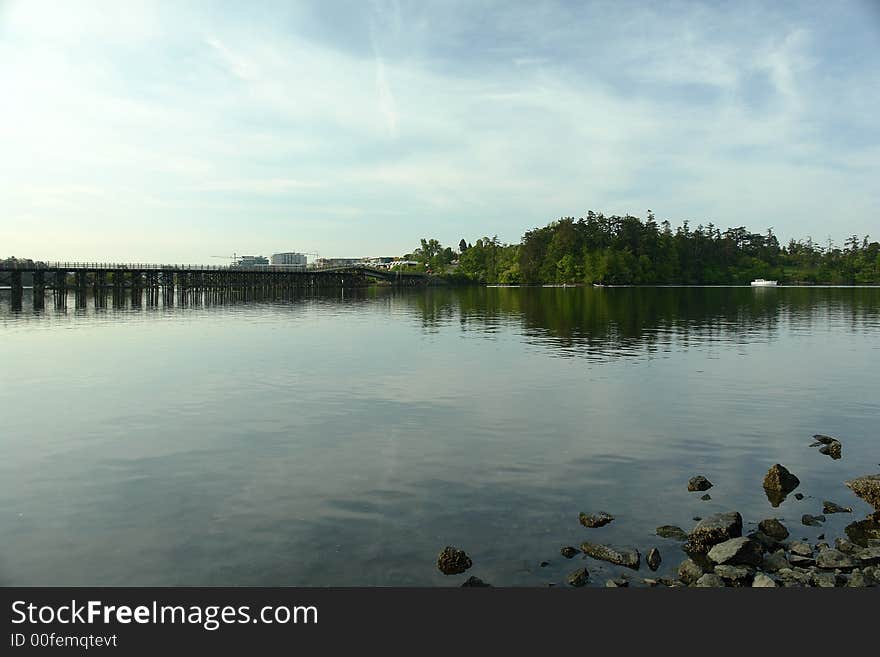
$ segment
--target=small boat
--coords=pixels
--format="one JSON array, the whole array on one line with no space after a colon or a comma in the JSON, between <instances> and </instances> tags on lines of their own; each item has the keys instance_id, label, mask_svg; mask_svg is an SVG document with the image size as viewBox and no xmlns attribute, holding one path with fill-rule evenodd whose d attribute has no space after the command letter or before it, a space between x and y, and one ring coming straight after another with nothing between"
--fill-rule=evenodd
<instances>
[{"instance_id":1,"label":"small boat","mask_svg":"<svg viewBox=\"0 0 880 657\"><path fill-rule=\"evenodd\" d=\"M757 287L766 287L777 286L778 281L774 280L767 280L760 278L752 281L750 286Z\"/></svg>"}]
</instances>

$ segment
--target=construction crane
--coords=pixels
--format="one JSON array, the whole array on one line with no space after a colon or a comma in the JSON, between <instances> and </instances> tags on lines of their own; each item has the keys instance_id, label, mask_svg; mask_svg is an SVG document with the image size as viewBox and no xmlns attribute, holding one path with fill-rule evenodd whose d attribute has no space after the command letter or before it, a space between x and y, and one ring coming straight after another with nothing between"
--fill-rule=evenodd
<instances>
[{"instance_id":1,"label":"construction crane","mask_svg":"<svg viewBox=\"0 0 880 657\"><path fill-rule=\"evenodd\" d=\"M215 258L229 259L231 264L234 265L236 262L237 258L237 254L235 252L230 256L222 256L212 255L208 257Z\"/></svg>"}]
</instances>

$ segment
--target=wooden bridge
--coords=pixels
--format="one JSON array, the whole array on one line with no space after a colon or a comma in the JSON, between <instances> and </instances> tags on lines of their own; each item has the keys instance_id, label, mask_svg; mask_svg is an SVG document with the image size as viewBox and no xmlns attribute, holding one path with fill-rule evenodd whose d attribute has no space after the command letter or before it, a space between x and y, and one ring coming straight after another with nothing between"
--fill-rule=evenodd
<instances>
[{"instance_id":1,"label":"wooden bridge","mask_svg":"<svg viewBox=\"0 0 880 657\"><path fill-rule=\"evenodd\" d=\"M427 274L380 269L361 264L320 268L270 265L253 267L165 264L126 263L36 262L0 262L0 283L6 278L11 289L12 310L21 310L25 277L31 279L34 309L43 309L47 290L51 290L56 308L67 308L67 294L73 291L76 307L84 308L90 291L96 307L106 307L108 296L116 306L122 306L129 297L133 308L144 303L151 306L159 304L160 296L164 305L174 305L176 295L180 304L256 300L288 297L300 291L346 287L363 287L379 280L394 286L425 286L437 283L438 279Z\"/></svg>"}]
</instances>

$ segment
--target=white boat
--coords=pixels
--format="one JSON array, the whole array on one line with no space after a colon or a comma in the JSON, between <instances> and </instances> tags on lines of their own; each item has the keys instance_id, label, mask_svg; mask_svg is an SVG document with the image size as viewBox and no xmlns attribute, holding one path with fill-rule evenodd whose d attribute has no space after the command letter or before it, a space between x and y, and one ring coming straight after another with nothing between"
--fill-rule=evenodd
<instances>
[{"instance_id":1,"label":"white boat","mask_svg":"<svg viewBox=\"0 0 880 657\"><path fill-rule=\"evenodd\" d=\"M759 287L764 287L777 286L778 281L774 280L767 280L760 278L752 281L750 286Z\"/></svg>"}]
</instances>

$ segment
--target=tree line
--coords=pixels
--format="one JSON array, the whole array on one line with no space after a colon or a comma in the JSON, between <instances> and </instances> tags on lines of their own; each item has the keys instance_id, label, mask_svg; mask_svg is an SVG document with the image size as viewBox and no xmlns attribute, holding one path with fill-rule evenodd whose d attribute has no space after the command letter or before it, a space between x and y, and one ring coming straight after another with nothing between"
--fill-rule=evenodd
<instances>
[{"instance_id":1,"label":"tree line","mask_svg":"<svg viewBox=\"0 0 880 657\"><path fill-rule=\"evenodd\" d=\"M644 220L634 216L609 216L591 211L581 218L565 217L525 233L519 244L503 244L496 237L483 237L472 243L461 240L457 251L443 246L435 239L422 239L420 247L407 256L433 272L454 280L506 284L590 283L603 284L685 284L689 285L746 284L757 278L776 280L783 283L855 285L860 284L880 284L880 243L853 234L841 247L829 241L822 246L809 237L781 245L770 227L763 233L754 233L741 226L722 230L711 223L691 228L687 220L674 230L668 221L658 222L650 210Z\"/></svg>"}]
</instances>

